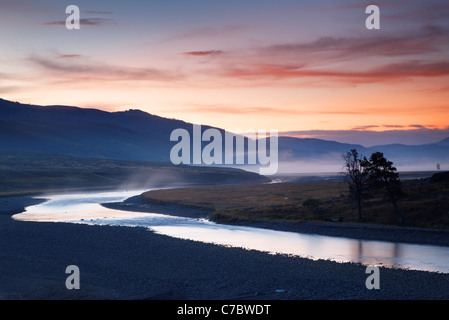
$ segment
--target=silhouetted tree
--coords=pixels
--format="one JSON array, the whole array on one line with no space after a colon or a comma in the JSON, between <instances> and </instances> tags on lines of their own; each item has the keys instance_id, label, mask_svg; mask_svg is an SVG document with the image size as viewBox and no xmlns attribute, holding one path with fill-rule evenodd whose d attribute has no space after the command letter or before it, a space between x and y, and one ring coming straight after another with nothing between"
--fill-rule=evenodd
<instances>
[{"instance_id":1,"label":"silhouetted tree","mask_svg":"<svg viewBox=\"0 0 449 320\"><path fill-rule=\"evenodd\" d=\"M375 152L370 156L369 160L365 158L362 161L361 166L365 168L366 172L368 175L368 180L371 185L385 187L388 193L395 210L398 221L401 225L403 222L403 216L401 211L397 203L397 197L402 193L401 184L397 170L393 165L393 163L385 158L382 152Z\"/></svg>"},{"instance_id":2,"label":"silhouetted tree","mask_svg":"<svg viewBox=\"0 0 449 320\"><path fill-rule=\"evenodd\" d=\"M439 163L438 162L436 166L437 170L440 170L441 167Z\"/></svg>"},{"instance_id":3,"label":"silhouetted tree","mask_svg":"<svg viewBox=\"0 0 449 320\"><path fill-rule=\"evenodd\" d=\"M368 175L365 169L362 165L362 160L359 155L356 149L353 149L349 152L343 156L345 162L344 166L346 179L349 184L349 189L351 196L355 200L357 204L359 220L361 221L363 219L362 210L362 200L366 185L367 181Z\"/></svg>"}]
</instances>

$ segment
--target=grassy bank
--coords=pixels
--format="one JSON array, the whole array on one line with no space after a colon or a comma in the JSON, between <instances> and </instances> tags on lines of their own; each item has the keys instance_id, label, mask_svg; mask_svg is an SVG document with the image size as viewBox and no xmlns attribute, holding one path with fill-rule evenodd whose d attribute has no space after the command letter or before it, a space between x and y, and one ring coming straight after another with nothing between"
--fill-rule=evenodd
<instances>
[{"instance_id":1,"label":"grassy bank","mask_svg":"<svg viewBox=\"0 0 449 320\"><path fill-rule=\"evenodd\" d=\"M347 183L343 182L302 182L298 183L288 183L253 185L200 187L151 191L144 194L144 198L148 201L169 203L206 208L211 211L211 220L222 223L229 223L236 224L244 222L287 221L297 222L310 221L318 222L326 221L360 222L355 204L349 196ZM449 229L449 185L447 181L434 181L430 179L413 179L403 181L404 196L398 202L405 217L404 226L444 229ZM385 193L378 191L371 193L364 202L364 223L391 225L396 225L395 212Z\"/></svg>"},{"instance_id":2,"label":"grassy bank","mask_svg":"<svg viewBox=\"0 0 449 320\"><path fill-rule=\"evenodd\" d=\"M257 174L237 169L208 167L175 166L168 163L161 163L77 157L39 153L11 152L1 151L0 156L0 196L13 196L34 194L44 192L54 192L84 190L96 190L116 188L140 188L167 187L191 185L205 185L259 183L266 182L270 179Z\"/></svg>"}]
</instances>

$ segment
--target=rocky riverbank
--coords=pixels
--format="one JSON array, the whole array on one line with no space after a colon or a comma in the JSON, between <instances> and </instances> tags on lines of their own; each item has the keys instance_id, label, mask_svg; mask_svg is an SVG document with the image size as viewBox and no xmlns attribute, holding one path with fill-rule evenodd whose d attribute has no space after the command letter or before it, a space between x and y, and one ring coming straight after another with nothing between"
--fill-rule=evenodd
<instances>
[{"instance_id":1,"label":"rocky riverbank","mask_svg":"<svg viewBox=\"0 0 449 320\"><path fill-rule=\"evenodd\" d=\"M151 232L147 228L137 227L94 226L81 224L15 221L7 214L1 214L0 219L0 299L172 299L176 300L221 299L311 300L334 299L368 300L374 299L449 299L449 274L380 268L381 290L368 290L365 285L367 275L365 266L352 263L340 263L324 260L315 261L303 258L269 254L261 252L172 238ZM80 271L80 290L68 290L64 284L68 276L65 272L68 265L77 265Z\"/></svg>"}]
</instances>

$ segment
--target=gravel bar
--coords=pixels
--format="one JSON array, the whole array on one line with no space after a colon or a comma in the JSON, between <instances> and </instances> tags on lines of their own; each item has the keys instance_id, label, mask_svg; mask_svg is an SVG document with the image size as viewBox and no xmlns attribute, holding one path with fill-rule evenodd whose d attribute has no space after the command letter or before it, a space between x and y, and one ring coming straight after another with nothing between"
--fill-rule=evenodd
<instances>
[{"instance_id":1,"label":"gravel bar","mask_svg":"<svg viewBox=\"0 0 449 320\"><path fill-rule=\"evenodd\" d=\"M96 226L80 224L15 221L7 214L0 214L0 299L103 299L210 300L247 300L319 300L420 299L449 299L449 274L384 268L380 268L381 285L379 290L368 290L365 285L367 276L365 266L353 263L345 263L269 254L261 252L178 239L154 233L143 227ZM65 283L68 276L65 271L70 264L80 267L80 290L66 290Z\"/></svg>"}]
</instances>

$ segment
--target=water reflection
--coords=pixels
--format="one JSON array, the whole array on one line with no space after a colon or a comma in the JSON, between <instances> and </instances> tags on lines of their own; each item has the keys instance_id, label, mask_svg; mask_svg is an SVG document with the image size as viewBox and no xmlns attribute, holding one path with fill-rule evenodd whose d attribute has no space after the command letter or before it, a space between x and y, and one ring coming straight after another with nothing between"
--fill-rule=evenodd
<instances>
[{"instance_id":1,"label":"water reflection","mask_svg":"<svg viewBox=\"0 0 449 320\"><path fill-rule=\"evenodd\" d=\"M405 268L428 271L449 273L449 248L445 247L426 245L419 245L381 241L364 240L287 232L283 232L246 227L217 225L210 222L203 222L201 226L191 225L171 225L152 227L156 232L175 237L225 245L244 247L249 249L294 255L315 259L324 259L342 262L354 262L366 265L380 265L390 267Z\"/></svg>"},{"instance_id":2,"label":"water reflection","mask_svg":"<svg viewBox=\"0 0 449 320\"><path fill-rule=\"evenodd\" d=\"M449 247L445 247L426 245L418 245L380 241L372 241L289 232L285 232L239 226L233 226L217 224L204 219L194 219L149 213L139 213L109 209L102 207L99 203L122 201L131 196L142 193L140 191L131 191L127 192L108 192L50 196L47 202L34 206L28 207L25 213L14 215L13 219L32 221L66 221L78 223L148 227L155 232L174 237L231 246L236 246L274 253L296 255L313 259L326 259L341 262L355 262L367 265L379 265L449 273Z\"/></svg>"},{"instance_id":3,"label":"water reflection","mask_svg":"<svg viewBox=\"0 0 449 320\"><path fill-rule=\"evenodd\" d=\"M27 207L25 212L19 214L13 215L12 219L27 221L56 222L82 220L89 220L105 218L122 218L126 217L131 218L141 216L145 216L145 214L126 211L111 210L103 207L99 203L114 202L119 202L145 191L138 191L119 191L113 192L109 191L101 192L93 192L70 194L64 194L44 196L48 201L34 206Z\"/></svg>"}]
</instances>

